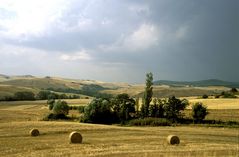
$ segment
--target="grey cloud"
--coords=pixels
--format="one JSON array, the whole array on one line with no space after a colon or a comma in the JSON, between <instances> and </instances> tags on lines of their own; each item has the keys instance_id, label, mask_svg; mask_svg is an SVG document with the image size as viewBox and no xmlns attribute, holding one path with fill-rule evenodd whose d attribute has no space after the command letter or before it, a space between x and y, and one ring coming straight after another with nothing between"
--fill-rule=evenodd
<instances>
[{"instance_id":1,"label":"grey cloud","mask_svg":"<svg viewBox=\"0 0 239 157\"><path fill-rule=\"evenodd\" d=\"M64 70L61 71L54 68L49 72L59 71L55 74L76 77L86 77L110 81L116 81L143 82L145 73L151 70L155 75L155 79L188 80L196 80L212 78L217 78L232 81L239 81L239 73L231 69L239 66L239 50L238 46L239 40L239 1L235 0L213 0L209 1L183 0L178 1L174 0L138 0L126 1L107 0L103 1L74 1L70 6L55 23L51 25L46 34L42 36L30 36L28 40L21 41L7 38L0 38L4 43L20 46L30 47L57 54L58 52L73 54L82 50L87 50L92 59L84 63L81 61L67 62ZM132 51L124 45L124 41L138 29L144 24L153 26L158 30L158 34L155 34L160 40L155 44ZM90 70L86 72L82 69L71 72L69 69L75 66L81 66L85 64ZM105 71L112 77L102 76ZM81 70L83 75L76 74ZM107 50L101 47L112 48ZM81 28L81 24L86 26ZM142 42L142 45L146 43Z\"/></svg>"}]
</instances>

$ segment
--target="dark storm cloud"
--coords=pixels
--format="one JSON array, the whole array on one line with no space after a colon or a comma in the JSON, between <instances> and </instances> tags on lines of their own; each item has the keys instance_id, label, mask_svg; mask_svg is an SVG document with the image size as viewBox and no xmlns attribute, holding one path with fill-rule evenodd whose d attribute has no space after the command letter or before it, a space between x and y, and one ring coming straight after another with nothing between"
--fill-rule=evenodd
<instances>
[{"instance_id":1,"label":"dark storm cloud","mask_svg":"<svg viewBox=\"0 0 239 157\"><path fill-rule=\"evenodd\" d=\"M63 76L76 77L92 77L92 79L100 79L108 81L119 81L142 82L146 72L151 71L155 74L155 79L188 80L196 80L212 78L217 78L232 81L239 81L239 74L234 69L239 66L239 50L238 46L239 42L239 1L235 0L204 0L200 1L192 0L151 0L147 1L142 0L122 1L111 0L99 1L73 1L67 5L67 9L63 10L57 17L55 21L48 25L36 35L35 32L25 33L24 40L20 40L22 35L15 37L10 37L6 35L0 38L3 42L9 45L25 47L42 51L43 54L55 54L51 56L57 58L50 60L56 63L65 62L66 66L61 70L53 69ZM90 67L87 70L81 69L72 72L68 69L78 65ZM4 9L0 17L6 17L11 14ZM101 76L104 71L115 77ZM40 70L44 71L44 65L42 65ZM76 75L76 73L81 72L83 75ZM59 57L64 60L60 62ZM0 22L0 30L2 26Z\"/></svg>"}]
</instances>

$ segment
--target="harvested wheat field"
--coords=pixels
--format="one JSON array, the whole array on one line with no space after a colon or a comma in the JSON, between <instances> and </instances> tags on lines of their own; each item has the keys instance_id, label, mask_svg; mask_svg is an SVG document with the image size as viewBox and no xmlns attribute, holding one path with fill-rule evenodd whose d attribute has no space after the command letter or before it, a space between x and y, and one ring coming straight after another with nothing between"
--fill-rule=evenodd
<instances>
[{"instance_id":1,"label":"harvested wheat field","mask_svg":"<svg viewBox=\"0 0 239 157\"><path fill-rule=\"evenodd\" d=\"M105 125L85 124L77 122L69 122L61 121L49 122L41 121L41 116L48 111L45 105L40 103L33 107L31 102L24 107L20 104L6 107L3 104L0 109L1 114L0 127L0 156L30 156L34 157L41 156L90 156L94 157L98 156L105 157L117 156L134 157L185 156L206 156L238 156L239 146L239 131L235 128L224 128L202 127L188 126L166 127L126 127L111 125ZM69 134L73 131L81 132L80 133L84 139L82 143L74 144L70 144L69 139ZM169 145L167 142L167 135L177 135L180 139L180 145ZM36 128L40 131L40 135L35 137L29 136L29 132L32 128Z\"/></svg>"}]
</instances>

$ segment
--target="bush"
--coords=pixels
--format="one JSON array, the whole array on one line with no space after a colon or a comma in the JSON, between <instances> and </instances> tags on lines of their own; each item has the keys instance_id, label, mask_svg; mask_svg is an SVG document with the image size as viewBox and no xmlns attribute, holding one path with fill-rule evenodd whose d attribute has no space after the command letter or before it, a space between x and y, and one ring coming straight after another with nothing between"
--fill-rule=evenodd
<instances>
[{"instance_id":1,"label":"bush","mask_svg":"<svg viewBox=\"0 0 239 157\"><path fill-rule=\"evenodd\" d=\"M54 106L55 100L53 99L49 99L47 102L49 110L52 110Z\"/></svg>"},{"instance_id":2,"label":"bush","mask_svg":"<svg viewBox=\"0 0 239 157\"><path fill-rule=\"evenodd\" d=\"M168 120L164 118L156 118L148 117L150 118L138 119L134 119L129 121L128 124L132 126L171 126L172 123Z\"/></svg>"},{"instance_id":3,"label":"bush","mask_svg":"<svg viewBox=\"0 0 239 157\"><path fill-rule=\"evenodd\" d=\"M192 116L194 120L194 121L198 122L202 122L205 118L208 113L207 111L207 107L202 104L201 102L199 102L195 103L192 107Z\"/></svg>"},{"instance_id":4,"label":"bush","mask_svg":"<svg viewBox=\"0 0 239 157\"><path fill-rule=\"evenodd\" d=\"M37 99L42 100L47 100L49 95L52 93L49 91L41 91L37 94L36 98L37 96Z\"/></svg>"},{"instance_id":5,"label":"bush","mask_svg":"<svg viewBox=\"0 0 239 157\"><path fill-rule=\"evenodd\" d=\"M182 100L178 99L174 96L173 96L169 98L167 102L165 102L163 106L164 112L166 118L173 121L174 122L176 121L183 116L181 112L182 111L189 105L188 101L185 99Z\"/></svg>"},{"instance_id":6,"label":"bush","mask_svg":"<svg viewBox=\"0 0 239 157\"><path fill-rule=\"evenodd\" d=\"M69 106L69 110L78 110L78 106Z\"/></svg>"},{"instance_id":7,"label":"bush","mask_svg":"<svg viewBox=\"0 0 239 157\"><path fill-rule=\"evenodd\" d=\"M207 99L208 97L209 96L205 94L202 96L203 99Z\"/></svg>"},{"instance_id":8,"label":"bush","mask_svg":"<svg viewBox=\"0 0 239 157\"><path fill-rule=\"evenodd\" d=\"M79 113L84 113L84 110L85 106L78 106L78 109Z\"/></svg>"},{"instance_id":9,"label":"bush","mask_svg":"<svg viewBox=\"0 0 239 157\"><path fill-rule=\"evenodd\" d=\"M94 123L101 124L110 124L114 122L115 122L116 119L115 116L111 110L111 106L109 101L108 100L99 98L100 99L93 99L89 104L89 105L84 108L84 115L81 119L82 122Z\"/></svg>"},{"instance_id":10,"label":"bush","mask_svg":"<svg viewBox=\"0 0 239 157\"><path fill-rule=\"evenodd\" d=\"M153 105L150 105L149 108L149 116L152 117L163 118L164 116L164 111L163 106L165 103L166 102L160 99L155 99L157 98L153 99Z\"/></svg>"},{"instance_id":11,"label":"bush","mask_svg":"<svg viewBox=\"0 0 239 157\"><path fill-rule=\"evenodd\" d=\"M46 117L45 115L43 119L44 121L55 120L59 120L60 119L65 120L70 119L64 114L56 114L51 113L47 114Z\"/></svg>"},{"instance_id":12,"label":"bush","mask_svg":"<svg viewBox=\"0 0 239 157\"><path fill-rule=\"evenodd\" d=\"M223 98L237 98L234 94L229 92L225 92L223 96Z\"/></svg>"},{"instance_id":13,"label":"bush","mask_svg":"<svg viewBox=\"0 0 239 157\"><path fill-rule=\"evenodd\" d=\"M16 92L14 95L14 99L17 100L35 100L35 94L32 92L27 91L23 91L21 92Z\"/></svg>"},{"instance_id":14,"label":"bush","mask_svg":"<svg viewBox=\"0 0 239 157\"><path fill-rule=\"evenodd\" d=\"M232 88L230 91L230 92L235 93L239 92L238 91L236 88Z\"/></svg>"},{"instance_id":15,"label":"bush","mask_svg":"<svg viewBox=\"0 0 239 157\"><path fill-rule=\"evenodd\" d=\"M112 108L115 115L117 115L117 118L122 122L126 121L130 119L132 119L132 115L136 114L135 113L135 100L131 98L130 98L128 94L122 93L124 94L120 94L115 97L115 98L111 100Z\"/></svg>"},{"instance_id":16,"label":"bush","mask_svg":"<svg viewBox=\"0 0 239 157\"><path fill-rule=\"evenodd\" d=\"M53 113L57 115L58 115L62 114L67 115L69 111L69 107L67 103L67 102L59 100L58 101L54 103L53 109Z\"/></svg>"}]
</instances>

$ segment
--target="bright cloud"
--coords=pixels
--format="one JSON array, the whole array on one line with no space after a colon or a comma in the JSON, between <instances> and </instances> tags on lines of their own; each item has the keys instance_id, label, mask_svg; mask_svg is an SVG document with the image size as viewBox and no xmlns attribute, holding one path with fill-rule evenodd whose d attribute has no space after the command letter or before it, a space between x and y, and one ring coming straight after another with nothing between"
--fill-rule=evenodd
<instances>
[{"instance_id":1,"label":"bright cloud","mask_svg":"<svg viewBox=\"0 0 239 157\"><path fill-rule=\"evenodd\" d=\"M36 36L40 36L44 34L50 26L54 23L61 17L63 13L67 8L68 3L64 0L43 0L39 1L35 0L20 0L22 1L14 0L2 0L0 3L0 8L4 8L5 12L11 13L8 18L2 19L0 19L0 27L4 28L5 32L4 32L6 36L17 37L21 36L22 37L26 37L30 35Z\"/></svg>"},{"instance_id":2,"label":"bright cloud","mask_svg":"<svg viewBox=\"0 0 239 157\"><path fill-rule=\"evenodd\" d=\"M68 61L72 61L83 60L87 61L92 59L90 55L88 54L86 50L82 50L82 51L74 53L68 54L62 54L60 57L61 60Z\"/></svg>"},{"instance_id":3,"label":"bright cloud","mask_svg":"<svg viewBox=\"0 0 239 157\"><path fill-rule=\"evenodd\" d=\"M116 42L111 45L102 45L99 47L103 50L108 51L121 51L123 50L127 52L134 52L143 51L153 46L155 46L159 43L160 35L161 35L158 28L155 25L151 24L142 24L135 30L130 34L128 35L122 35Z\"/></svg>"},{"instance_id":4,"label":"bright cloud","mask_svg":"<svg viewBox=\"0 0 239 157\"><path fill-rule=\"evenodd\" d=\"M136 50L143 50L155 45L157 45L159 38L159 32L155 25L149 24L142 24L140 27L131 34L125 38L123 42L123 46L129 48L127 49Z\"/></svg>"}]
</instances>

